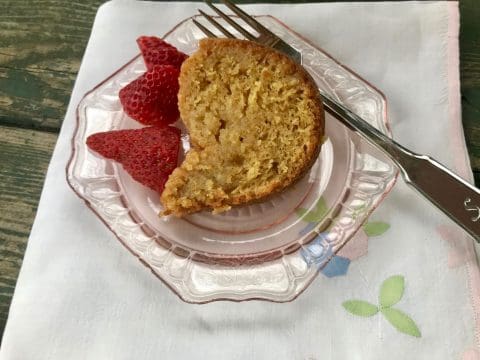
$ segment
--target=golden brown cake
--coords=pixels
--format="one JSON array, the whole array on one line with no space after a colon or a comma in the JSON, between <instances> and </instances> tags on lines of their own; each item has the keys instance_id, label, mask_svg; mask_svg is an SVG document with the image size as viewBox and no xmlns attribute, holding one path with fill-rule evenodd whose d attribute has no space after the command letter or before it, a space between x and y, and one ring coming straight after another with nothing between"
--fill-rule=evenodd
<instances>
[{"instance_id":1,"label":"golden brown cake","mask_svg":"<svg viewBox=\"0 0 480 360\"><path fill-rule=\"evenodd\" d=\"M192 149L187 153L183 162L170 176L161 197L165 215L172 214L180 216L209 208L216 213L230 209L234 205L244 204L259 200L284 189L300 178L313 163L319 152L324 132L324 118L322 104L315 85L303 68L286 56L273 50L248 41L228 39L205 39L200 42L200 49L183 63L179 80L180 86L178 101L181 118L189 132Z\"/></svg>"}]
</instances>

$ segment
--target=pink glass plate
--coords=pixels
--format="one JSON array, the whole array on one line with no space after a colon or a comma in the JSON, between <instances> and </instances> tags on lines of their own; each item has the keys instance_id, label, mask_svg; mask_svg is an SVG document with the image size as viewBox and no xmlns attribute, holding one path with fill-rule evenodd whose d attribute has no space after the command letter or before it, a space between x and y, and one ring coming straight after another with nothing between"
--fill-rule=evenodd
<instances>
[{"instance_id":1,"label":"pink glass plate","mask_svg":"<svg viewBox=\"0 0 480 360\"><path fill-rule=\"evenodd\" d=\"M78 122L73 139L72 156L67 168L67 179L72 188L103 221L127 248L144 263L177 294L186 302L201 303L217 300L240 300L259 299L282 302L294 299L309 285L319 270L355 233L392 187L398 174L389 160L330 116L326 115L326 140L318 159L308 174L300 181L288 190L261 203L248 206L238 207L219 215L203 212L180 219L173 217L157 217L161 207L158 194L135 182L118 164L95 155L86 148L85 140L91 134L102 131L142 127L124 113L118 98L119 89L146 71L142 59L138 56L84 96L78 107ZM301 52L303 65L311 74L319 86L380 130L389 134L386 116L386 101L381 93L321 50L313 46L273 17L261 16L257 19L275 33ZM166 35L165 39L186 53L193 53L203 35L188 18ZM183 131L183 152L189 149L188 135Z\"/></svg>"}]
</instances>

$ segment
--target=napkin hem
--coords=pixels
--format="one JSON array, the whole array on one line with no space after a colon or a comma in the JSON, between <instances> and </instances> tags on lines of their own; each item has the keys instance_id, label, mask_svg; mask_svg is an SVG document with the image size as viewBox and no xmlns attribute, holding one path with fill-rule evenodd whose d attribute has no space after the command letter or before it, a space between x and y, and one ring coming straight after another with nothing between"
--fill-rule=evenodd
<instances>
[{"instance_id":1,"label":"napkin hem","mask_svg":"<svg viewBox=\"0 0 480 360\"><path fill-rule=\"evenodd\" d=\"M461 120L461 99L460 95L459 52L459 15L458 2L454 2L448 2L447 6L448 12L448 28L447 32L448 42L447 48L448 82L448 93L449 115L451 126L451 133L454 135L451 140L457 152L455 155L455 167L456 172L473 184L473 175L471 168L470 160L467 152L462 149L467 149L464 132Z\"/></svg>"}]
</instances>

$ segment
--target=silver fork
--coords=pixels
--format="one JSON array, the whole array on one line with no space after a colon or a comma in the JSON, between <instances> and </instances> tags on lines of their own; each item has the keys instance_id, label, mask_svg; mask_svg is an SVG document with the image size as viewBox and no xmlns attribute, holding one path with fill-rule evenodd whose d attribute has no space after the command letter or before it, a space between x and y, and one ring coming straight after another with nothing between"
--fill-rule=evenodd
<instances>
[{"instance_id":1,"label":"silver fork","mask_svg":"<svg viewBox=\"0 0 480 360\"><path fill-rule=\"evenodd\" d=\"M417 154L405 148L375 128L360 117L319 89L326 110L348 127L356 132L370 143L381 150L392 159L399 169L405 182L417 190L447 215L467 231L480 244L480 190L470 184L429 156ZM248 40L270 47L285 54L301 65L301 54L245 12L228 0L221 0L228 8L257 32L258 36L253 34L239 24L209 1L205 3L230 25ZM200 14L225 36L231 38L236 37L211 16L200 10ZM213 32L193 18L196 26L208 37L217 37Z\"/></svg>"}]
</instances>

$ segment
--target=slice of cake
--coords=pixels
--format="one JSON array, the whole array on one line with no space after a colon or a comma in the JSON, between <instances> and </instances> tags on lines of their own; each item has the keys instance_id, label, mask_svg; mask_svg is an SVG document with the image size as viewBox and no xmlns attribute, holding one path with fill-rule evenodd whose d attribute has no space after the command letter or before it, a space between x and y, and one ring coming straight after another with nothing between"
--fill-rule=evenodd
<instances>
[{"instance_id":1,"label":"slice of cake","mask_svg":"<svg viewBox=\"0 0 480 360\"><path fill-rule=\"evenodd\" d=\"M210 208L215 213L227 210L232 206L260 200L289 186L302 176L310 167L317 157L324 133L324 117L322 103L315 85L303 68L286 56L274 50L248 41L228 39L205 39L200 42L200 48L182 64L179 81L180 85L178 100L181 118L189 132L192 149L187 153L184 161L170 176L161 197L165 215L172 214L179 216Z\"/></svg>"}]
</instances>

